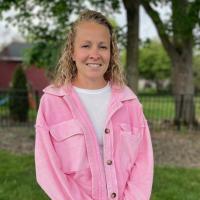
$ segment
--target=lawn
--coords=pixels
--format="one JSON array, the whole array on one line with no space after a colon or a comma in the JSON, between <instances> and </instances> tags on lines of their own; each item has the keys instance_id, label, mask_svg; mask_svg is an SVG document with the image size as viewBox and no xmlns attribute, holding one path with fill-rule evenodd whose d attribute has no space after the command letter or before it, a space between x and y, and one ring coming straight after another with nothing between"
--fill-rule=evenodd
<instances>
[{"instance_id":1,"label":"lawn","mask_svg":"<svg viewBox=\"0 0 200 200\"><path fill-rule=\"evenodd\" d=\"M1 150L0 153L0 200L47 200L47 197L37 185L35 181L34 165L33 156L31 155L15 155ZM153 191L151 200L200 200L200 169L188 169L168 167L158 167L158 165L155 169L155 176L154 180Z\"/></svg>"},{"instance_id":2,"label":"lawn","mask_svg":"<svg viewBox=\"0 0 200 200\"><path fill-rule=\"evenodd\" d=\"M200 200L200 169L188 169L184 168L166 167L156 167L155 172L155 176L153 188L153 192L151 200Z\"/></svg>"},{"instance_id":3,"label":"lawn","mask_svg":"<svg viewBox=\"0 0 200 200\"><path fill-rule=\"evenodd\" d=\"M0 200L49 200L46 196L37 185L35 181L35 177L34 166L33 156L29 155L24 155L22 156L11 154L5 151L0 151Z\"/></svg>"}]
</instances>

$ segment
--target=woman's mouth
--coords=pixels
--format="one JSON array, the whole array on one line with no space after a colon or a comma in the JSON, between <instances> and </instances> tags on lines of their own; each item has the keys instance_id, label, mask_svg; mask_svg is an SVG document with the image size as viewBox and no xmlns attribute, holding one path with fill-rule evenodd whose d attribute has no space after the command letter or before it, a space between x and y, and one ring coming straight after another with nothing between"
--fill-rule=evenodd
<instances>
[{"instance_id":1,"label":"woman's mouth","mask_svg":"<svg viewBox=\"0 0 200 200\"><path fill-rule=\"evenodd\" d=\"M102 64L96 63L87 63L86 65L92 68L98 68L102 66Z\"/></svg>"}]
</instances>

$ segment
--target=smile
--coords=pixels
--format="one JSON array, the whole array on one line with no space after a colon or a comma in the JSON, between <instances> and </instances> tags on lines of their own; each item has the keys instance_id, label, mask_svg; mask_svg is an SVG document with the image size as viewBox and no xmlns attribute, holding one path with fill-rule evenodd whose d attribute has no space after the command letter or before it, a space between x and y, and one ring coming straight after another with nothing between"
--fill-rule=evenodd
<instances>
[{"instance_id":1,"label":"smile","mask_svg":"<svg viewBox=\"0 0 200 200\"><path fill-rule=\"evenodd\" d=\"M93 68L97 68L102 66L102 64L94 63L87 63L86 65Z\"/></svg>"}]
</instances>

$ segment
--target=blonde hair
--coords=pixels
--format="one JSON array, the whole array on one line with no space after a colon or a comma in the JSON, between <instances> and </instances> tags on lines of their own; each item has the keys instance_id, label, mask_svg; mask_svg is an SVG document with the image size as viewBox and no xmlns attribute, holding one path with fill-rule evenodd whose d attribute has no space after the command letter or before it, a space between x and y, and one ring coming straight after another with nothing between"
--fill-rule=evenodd
<instances>
[{"instance_id":1,"label":"blonde hair","mask_svg":"<svg viewBox=\"0 0 200 200\"><path fill-rule=\"evenodd\" d=\"M76 76L77 72L77 68L72 58L73 50L74 46L74 42L76 34L76 29L79 24L84 21L92 21L97 23L103 25L109 29L111 40L111 53L110 62L107 70L104 75L104 79L107 81L112 81L110 82L121 86L125 85L124 84L124 78L121 67L119 63L119 55L116 38L113 30L112 26L105 16L104 16L99 12L91 10L87 10L83 12L82 12L77 20L72 24L71 28L68 33L66 43L60 58L57 65L56 70L55 76L53 82L53 84L57 87L59 87L72 81Z\"/></svg>"}]
</instances>

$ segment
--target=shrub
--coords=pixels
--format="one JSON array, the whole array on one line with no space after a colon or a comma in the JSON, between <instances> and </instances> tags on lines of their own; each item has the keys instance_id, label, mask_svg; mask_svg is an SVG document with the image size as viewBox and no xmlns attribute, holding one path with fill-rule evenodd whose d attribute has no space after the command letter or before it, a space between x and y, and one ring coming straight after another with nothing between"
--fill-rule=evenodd
<instances>
[{"instance_id":1,"label":"shrub","mask_svg":"<svg viewBox=\"0 0 200 200\"><path fill-rule=\"evenodd\" d=\"M27 82L26 77L24 71L21 66L19 67L18 67L14 73L12 81L12 85L10 89L9 98L9 108L11 120L12 119L16 121L24 122L28 120L28 112L29 108L28 95Z\"/></svg>"}]
</instances>

